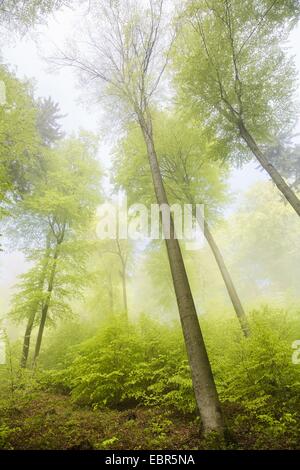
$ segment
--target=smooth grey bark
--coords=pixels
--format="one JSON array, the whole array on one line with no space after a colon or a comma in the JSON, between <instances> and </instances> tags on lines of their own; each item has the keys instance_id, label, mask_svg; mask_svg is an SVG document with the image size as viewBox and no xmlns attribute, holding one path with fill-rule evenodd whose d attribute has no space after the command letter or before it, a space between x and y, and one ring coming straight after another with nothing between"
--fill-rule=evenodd
<instances>
[{"instance_id":1,"label":"smooth grey bark","mask_svg":"<svg viewBox=\"0 0 300 470\"><path fill-rule=\"evenodd\" d=\"M239 297L232 279L230 274L228 270L221 252L211 232L208 224L206 220L204 220L204 235L212 251L220 271L222 277L236 314L240 324L242 330L245 337L249 337L251 332L247 317ZM202 222L198 220L199 224Z\"/></svg>"},{"instance_id":2,"label":"smooth grey bark","mask_svg":"<svg viewBox=\"0 0 300 470\"><path fill-rule=\"evenodd\" d=\"M224 433L224 422L220 404L211 368L200 326L186 271L179 243L175 236L174 223L170 213L170 238L166 240L166 244L168 256L179 312L186 348L189 361L196 400L200 413L204 434L212 432L216 432L220 434ZM152 177L156 198L159 205L165 204L169 206L159 166L153 138L151 117L145 117L142 113L138 113L139 122L145 141Z\"/></svg>"},{"instance_id":3,"label":"smooth grey bark","mask_svg":"<svg viewBox=\"0 0 300 470\"><path fill-rule=\"evenodd\" d=\"M266 172L268 173L272 180L299 216L300 216L300 201L294 192L290 187L285 181L275 167L271 164L263 153L259 148L256 142L253 137L247 129L243 121L241 119L238 123L239 130L241 136Z\"/></svg>"},{"instance_id":4,"label":"smooth grey bark","mask_svg":"<svg viewBox=\"0 0 300 470\"><path fill-rule=\"evenodd\" d=\"M64 55L61 59L62 63L76 67L87 74L92 78L96 78L111 86L109 93L123 102L130 111L134 112L145 140L155 193L159 205L169 206L158 162L153 139L151 118L149 111L152 97L156 91L169 59L172 44L175 38L173 34L167 39L168 45L160 43L160 39L164 34L168 24L162 25L163 5L163 0L155 1L150 0L150 8L144 8L140 9L141 19L144 15L147 21L139 23L139 16L133 7L130 19L111 4L111 9L103 8L99 10L103 15L109 30L109 40L99 47L94 38L90 36L91 41L94 46L94 52L91 61L79 58L76 54L70 57ZM166 240L166 245L173 282L192 378L195 395L201 418L204 433L215 432L222 435L224 429L224 423L221 408L212 372L201 330L178 240L175 236L173 217L170 217L170 238ZM156 61L154 57L159 57L163 61ZM134 2L135 7L143 2Z\"/></svg>"},{"instance_id":5,"label":"smooth grey bark","mask_svg":"<svg viewBox=\"0 0 300 470\"><path fill-rule=\"evenodd\" d=\"M228 270L221 252L212 234L208 223L206 219L197 211L197 221L200 227L203 229L204 235L211 249L216 261L229 296L241 327L243 333L245 337L249 337L251 333L250 326L244 309L237 292L231 276ZM191 205L194 206L195 202L189 191L185 191L185 195Z\"/></svg>"}]
</instances>

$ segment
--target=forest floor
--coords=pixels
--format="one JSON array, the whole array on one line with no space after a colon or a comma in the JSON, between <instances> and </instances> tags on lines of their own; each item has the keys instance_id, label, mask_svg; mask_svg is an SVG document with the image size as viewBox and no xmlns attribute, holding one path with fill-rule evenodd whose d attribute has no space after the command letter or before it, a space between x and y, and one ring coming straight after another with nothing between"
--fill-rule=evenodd
<instances>
[{"instance_id":1,"label":"forest floor","mask_svg":"<svg viewBox=\"0 0 300 470\"><path fill-rule=\"evenodd\" d=\"M50 393L40 392L30 399L16 405L12 405L0 408L0 448L13 449L65 449L78 450L101 449L162 449L166 448L177 449L197 449L199 445L199 426L194 418L188 418L163 413L158 409L135 408L123 411L119 411L107 409L95 410L80 408L72 403L69 397Z\"/></svg>"},{"instance_id":2,"label":"forest floor","mask_svg":"<svg viewBox=\"0 0 300 470\"><path fill-rule=\"evenodd\" d=\"M231 434L229 443L204 442L200 437L199 430L199 419L192 415L175 414L156 408L137 407L125 410L97 409L84 408L73 404L69 396L51 393L38 390L18 401L5 400L0 407L0 449L31 450L50 450L54 449L71 450L89 450L112 449L116 450L165 449L183 450L216 448L231 449L272 449L299 448L295 442L291 445L290 441L285 438L278 439L262 437L262 433L258 431L254 432L250 423L244 420ZM232 430L234 416L238 415L238 410L229 405L224 410L229 418L229 425Z\"/></svg>"}]
</instances>

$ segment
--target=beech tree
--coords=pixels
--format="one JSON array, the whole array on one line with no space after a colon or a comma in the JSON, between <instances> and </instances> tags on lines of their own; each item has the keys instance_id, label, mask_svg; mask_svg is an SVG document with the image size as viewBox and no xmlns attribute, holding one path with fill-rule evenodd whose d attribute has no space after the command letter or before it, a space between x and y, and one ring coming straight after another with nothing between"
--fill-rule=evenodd
<instances>
[{"instance_id":1,"label":"beech tree","mask_svg":"<svg viewBox=\"0 0 300 470\"><path fill-rule=\"evenodd\" d=\"M90 262L90 269L93 274L95 288L93 289L91 297L91 304L92 308L111 317L116 313L124 314L125 321L128 321L128 278L129 264L132 264L133 252L133 247L129 240L119 239L118 234L116 239L100 240L95 240Z\"/></svg>"},{"instance_id":2,"label":"beech tree","mask_svg":"<svg viewBox=\"0 0 300 470\"><path fill-rule=\"evenodd\" d=\"M88 35L83 43L88 44L88 49L81 50L79 41L67 52L61 55L57 62L62 65L69 66L79 69L84 77L98 86L98 95L103 94L116 104L115 108L125 112L140 126L147 152L157 204L169 207L168 201L156 152L151 109L169 57L170 43L173 39L168 36L168 17L164 15L164 0L151 0L144 6L129 0L125 2L91 1L91 14L93 18L87 27ZM175 234L173 219L170 216L170 238L166 240L166 246L188 356L192 375L194 390L202 421L204 433L214 432L222 433L224 426L219 400L188 279L179 244Z\"/></svg>"},{"instance_id":3,"label":"beech tree","mask_svg":"<svg viewBox=\"0 0 300 470\"><path fill-rule=\"evenodd\" d=\"M108 254L114 255L118 259L119 263L119 275L121 279L122 286L122 290L123 308L125 315L127 321L128 319L128 304L127 281L128 260L129 252L129 246L128 241L120 240L117 234L116 239L111 241L103 250ZM109 288L110 290L111 302L113 302L112 290L111 279Z\"/></svg>"},{"instance_id":4,"label":"beech tree","mask_svg":"<svg viewBox=\"0 0 300 470\"><path fill-rule=\"evenodd\" d=\"M250 330L244 309L224 259L210 228L209 219L213 222L217 218L226 198L226 177L228 173L228 166L224 163L221 167L220 160L227 156L228 150L226 145L206 135L205 128L194 126L192 122L186 122L180 115L164 113L154 113L154 127L156 139L156 148L165 186L171 203L191 204L193 208L197 204L204 204L205 218L199 220L199 226L203 227L204 235L212 251L219 268L229 296L242 329L245 336L249 336ZM138 128L134 126L129 126L127 133L116 152L114 171L116 185L124 188L131 202L142 201L148 204L153 193L150 182L150 174L145 162L145 149L143 148L142 135Z\"/></svg>"},{"instance_id":5,"label":"beech tree","mask_svg":"<svg viewBox=\"0 0 300 470\"><path fill-rule=\"evenodd\" d=\"M204 0L192 0L185 3L182 15L183 24L181 37L174 58L174 65L177 75L176 81L183 98L182 104L186 109L187 103L193 114L215 128L217 135L236 143L236 158L240 161L247 161L244 155L248 149L248 158L253 155L297 213L300 216L300 201L297 195L284 179L263 150L263 146L272 144L278 134L287 129L294 123L296 112L294 103L295 75L293 61L283 50L282 45L299 15L299 1L271 1L261 0L241 2L239 0L216 2Z\"/></svg>"},{"instance_id":6,"label":"beech tree","mask_svg":"<svg viewBox=\"0 0 300 470\"><path fill-rule=\"evenodd\" d=\"M79 243L82 230L87 228L89 222L94 215L97 204L100 200L100 179L101 173L96 159L97 141L92 135L84 133L77 138L71 138L61 142L57 148L49 150L44 154L43 169L39 174L34 186L34 191L24 197L19 206L19 211L24 213L22 217L15 213L15 224L20 226L19 231L29 225L31 231L37 234L41 246L38 251L34 250L30 256L37 258L37 262L25 277L20 285L21 293L17 295L14 311L27 316L27 323L23 346L21 365L25 366L27 361L31 332L34 326L38 320L38 332L33 361L36 363L40 350L45 326L50 313L56 312L55 316L71 310L65 299L80 293L85 283L86 275L84 268L85 261L88 257L87 251L90 245ZM25 299L26 309L22 303L22 292Z\"/></svg>"},{"instance_id":7,"label":"beech tree","mask_svg":"<svg viewBox=\"0 0 300 470\"><path fill-rule=\"evenodd\" d=\"M23 33L34 26L34 25L43 21L46 16L64 6L70 5L71 1L66 0L0 0L0 27L10 30L13 29Z\"/></svg>"},{"instance_id":8,"label":"beech tree","mask_svg":"<svg viewBox=\"0 0 300 470\"><path fill-rule=\"evenodd\" d=\"M28 175L30 170L34 164L34 156L38 153L41 143L39 133L36 126L37 112L29 84L18 80L5 66L0 66L0 80L5 84L5 103L0 106L0 203L4 213L6 203L12 200L20 199L20 195L28 191L29 181Z\"/></svg>"},{"instance_id":9,"label":"beech tree","mask_svg":"<svg viewBox=\"0 0 300 470\"><path fill-rule=\"evenodd\" d=\"M20 363L21 368L26 368L28 358L32 331L38 320L37 315L39 311L42 307L43 299L44 286L47 274L47 270L50 254L50 237L47 237L47 242L45 250L37 250L28 257L28 261L34 262L34 267L21 276L21 281L18 285L18 290L13 300L12 307L10 314L14 321L20 322L27 318L27 320Z\"/></svg>"},{"instance_id":10,"label":"beech tree","mask_svg":"<svg viewBox=\"0 0 300 470\"><path fill-rule=\"evenodd\" d=\"M290 132L280 133L271 145L266 147L265 150L268 159L278 168L289 183L292 188L297 192L299 191L300 183L300 144L295 142L294 135Z\"/></svg>"}]
</instances>

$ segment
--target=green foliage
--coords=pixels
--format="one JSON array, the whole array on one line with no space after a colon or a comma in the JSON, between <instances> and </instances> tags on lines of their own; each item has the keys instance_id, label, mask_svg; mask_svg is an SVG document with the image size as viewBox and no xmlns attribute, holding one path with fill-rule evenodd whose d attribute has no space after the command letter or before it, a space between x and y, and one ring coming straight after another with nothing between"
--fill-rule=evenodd
<instances>
[{"instance_id":1,"label":"green foliage","mask_svg":"<svg viewBox=\"0 0 300 470\"><path fill-rule=\"evenodd\" d=\"M161 415L155 416L151 419L145 432L146 436L151 442L154 447L164 447L168 440L168 435L174 423L168 418L168 413L162 413Z\"/></svg>"},{"instance_id":2,"label":"green foliage","mask_svg":"<svg viewBox=\"0 0 300 470\"><path fill-rule=\"evenodd\" d=\"M42 21L46 15L48 15L52 12L60 8L64 5L67 5L71 2L64 0L28 0L25 2L22 0L2 0L0 6L0 27L4 27L11 31L11 28L15 28L17 31L24 32L29 28Z\"/></svg>"},{"instance_id":3,"label":"green foliage","mask_svg":"<svg viewBox=\"0 0 300 470\"><path fill-rule=\"evenodd\" d=\"M202 126L192 120L187 120L179 113L153 112L153 130L155 137L155 146L160 165L163 178L168 197L169 203L205 204L206 210L206 216L216 218L228 197L228 190L226 180L228 173L228 166L215 161L219 159L224 161L228 152L228 146L219 140ZM150 206L156 200L152 186L151 175L146 150L141 131L133 123L127 127L127 134L117 148L114 164L114 175L115 185L126 190L130 203L142 202Z\"/></svg>"},{"instance_id":4,"label":"green foliage","mask_svg":"<svg viewBox=\"0 0 300 470\"><path fill-rule=\"evenodd\" d=\"M60 323L56 329L53 329L45 339L44 348L39 359L39 366L43 369L65 369L68 365L71 358L70 356L72 348L76 345L86 340L92 336L94 329L91 324L81 323L75 319L71 320L66 320Z\"/></svg>"},{"instance_id":5,"label":"green foliage","mask_svg":"<svg viewBox=\"0 0 300 470\"><path fill-rule=\"evenodd\" d=\"M6 448L6 450L10 439L15 432L20 430L17 428L18 429L13 429L8 426L5 424L0 424L0 449L2 449Z\"/></svg>"},{"instance_id":6,"label":"green foliage","mask_svg":"<svg viewBox=\"0 0 300 470\"><path fill-rule=\"evenodd\" d=\"M183 342L177 329L171 329L142 318L136 326L132 325L129 331L127 325L122 323L121 319L117 319L102 329L97 335L73 350L74 359L68 368L60 372L50 372L49 381L68 387L72 390L72 396L75 402L95 406L124 407L139 403L150 405L175 406L175 408L190 411L194 410L188 364L185 357Z\"/></svg>"},{"instance_id":7,"label":"green foliage","mask_svg":"<svg viewBox=\"0 0 300 470\"><path fill-rule=\"evenodd\" d=\"M38 215L43 220L52 217L52 225L61 224L65 221L70 226L84 226L94 212L96 205L100 202L99 189L101 174L100 166L96 159L98 140L94 135L82 131L78 136L63 140L53 149L45 151L34 183L34 191L25 198L22 207L23 211Z\"/></svg>"},{"instance_id":8,"label":"green foliage","mask_svg":"<svg viewBox=\"0 0 300 470\"><path fill-rule=\"evenodd\" d=\"M247 154L246 146L240 147L238 123L240 118L243 122L259 144L270 144L279 132L294 124L296 111L294 95L296 80L295 68L292 60L283 49L282 45L286 39L292 22L299 15L299 5L291 1L287 7L286 2L267 2L262 0L241 2L237 0L229 2L208 2L204 0L194 0L187 3L183 18L183 27L174 56L174 65L177 72L176 80L181 98L182 108L208 126L216 130L221 139L228 138L228 144L232 146L233 155L245 161Z\"/></svg>"},{"instance_id":9,"label":"green foliage","mask_svg":"<svg viewBox=\"0 0 300 470\"><path fill-rule=\"evenodd\" d=\"M79 298L91 279L86 267L91 245L86 238L88 228L100 199L100 184L101 172L96 157L98 140L91 134L82 132L77 138L73 137L62 141L55 147L43 148L40 164L33 178L31 191L23 197L9 222L14 230L14 237L19 241L25 242L24 250L32 267L22 276L12 303L11 316L17 323L27 318L27 339L31 334L32 328L39 323L44 314L44 324L54 324L58 319L67 318L73 315L72 302Z\"/></svg>"},{"instance_id":10,"label":"green foliage","mask_svg":"<svg viewBox=\"0 0 300 470\"><path fill-rule=\"evenodd\" d=\"M0 202L5 201L10 195L15 197L29 190L29 177L30 170L34 164L34 156L37 152L40 144L40 140L36 125L37 111L32 96L32 92L29 83L23 82L19 80L4 66L0 64L0 79L4 84L5 88L6 102L0 106Z\"/></svg>"},{"instance_id":11,"label":"green foliage","mask_svg":"<svg viewBox=\"0 0 300 470\"><path fill-rule=\"evenodd\" d=\"M214 434L199 442L199 423L190 372L180 325L171 323L177 309L167 255L159 243L143 246L137 284L128 284L128 290L139 290L142 310L148 300L147 312L160 317L160 322L143 316L133 321L139 310L132 308L129 322L115 313L127 308L126 280L132 276L132 260L139 249L124 240L95 241L94 215L101 200L101 170L98 163L98 138L87 132L65 138L58 121L62 117L58 105L50 99L35 100L31 84L17 79L7 66L0 65L0 81L5 84L6 100L0 107L0 219L5 217L6 238L11 238L26 255L30 267L21 279L12 301L10 318L18 323L27 320L27 339L40 323L40 340L45 325L55 324L32 371L20 369L21 340L12 345L7 341L7 364L0 366L0 448L26 447L84 449L103 449L133 447L166 448L173 443L191 447L194 442L205 448L300 448L300 368L292 363L292 343L299 338L299 312L278 310L262 307L248 314L252 336L244 338L235 317L226 318L225 303L218 314L200 315L200 321L230 437L227 443ZM300 14L299 0L241 0L222 1L192 0L184 2L173 50L166 52L172 31L168 31L169 16L161 15L163 1L152 1L150 7L127 8L132 2L89 2L93 18L88 29L89 49L74 45L58 62L81 68L82 77L95 84L97 99L102 94L114 108L113 114L127 119L116 150L112 174L115 189L126 190L130 203L153 203L155 199L148 159L152 143L156 150L162 177L170 203L203 203L207 208L205 217L214 222L221 214L228 196L229 160L246 161L251 156L240 135L244 125L262 150L294 184L298 184L298 148L276 140L281 136L289 136L297 113L294 97L296 75L294 65L282 46ZM297 222L266 185L247 194L248 201L230 219L232 228L227 227L227 251L231 252L231 270L241 269L243 290L266 293L269 285L278 294L291 292L297 298L299 273ZM51 13L71 2L55 0L0 0L0 33L12 29L24 33ZM198 252L183 252L189 280L198 312L213 311L219 299L214 283L205 249ZM166 111L165 102L156 100L169 54L173 56L173 71L178 94L175 98L177 108ZM81 318L75 319L75 312L81 309ZM84 303L76 302L85 294Z\"/></svg>"},{"instance_id":12,"label":"green foliage","mask_svg":"<svg viewBox=\"0 0 300 470\"><path fill-rule=\"evenodd\" d=\"M136 325L132 325L129 331L119 320L105 327L93 338L69 350L68 360L71 364L63 370L49 371L43 379L48 385L70 391L73 400L78 404L91 405L94 409L106 407L121 409L138 405L161 407L160 409L189 413L196 413L189 368L185 355L181 334L177 327L157 324L144 317ZM258 311L253 311L250 317L252 337L244 339L235 321L216 318L212 322L204 317L202 323L216 382L221 400L227 408L238 406L238 410L232 415L228 412L228 419L234 421L231 425L236 432L240 432L241 423L264 432L264 436L295 433L295 424L299 418L300 408L299 394L300 380L300 371L291 361L292 352L291 345L297 335L297 314L281 311L271 310L266 307Z\"/></svg>"},{"instance_id":13,"label":"green foliage","mask_svg":"<svg viewBox=\"0 0 300 470\"><path fill-rule=\"evenodd\" d=\"M227 341L224 345L224 352L220 354L223 340L218 333L211 342L211 349L213 365L219 387L221 399L225 401L244 403L248 407L255 406L264 408L265 402L271 399L275 407L283 399L291 404L295 398L299 408L299 402L294 393L299 387L300 370L292 364L291 355L291 345L294 339L298 334L297 322L299 313L290 313L280 310L273 310L266 307L253 311L249 318L252 334L247 340L231 341L231 346Z\"/></svg>"},{"instance_id":14,"label":"green foliage","mask_svg":"<svg viewBox=\"0 0 300 470\"><path fill-rule=\"evenodd\" d=\"M99 449L107 449L114 445L118 440L119 439L115 436L111 437L113 438L106 439L100 443L102 444L99 445Z\"/></svg>"}]
</instances>

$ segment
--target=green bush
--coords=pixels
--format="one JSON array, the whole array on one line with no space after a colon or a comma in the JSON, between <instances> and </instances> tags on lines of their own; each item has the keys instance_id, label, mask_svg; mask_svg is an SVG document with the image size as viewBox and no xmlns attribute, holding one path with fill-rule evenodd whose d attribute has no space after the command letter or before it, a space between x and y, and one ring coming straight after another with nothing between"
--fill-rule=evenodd
<instances>
[{"instance_id":1,"label":"green bush","mask_svg":"<svg viewBox=\"0 0 300 470\"><path fill-rule=\"evenodd\" d=\"M107 406L120 409L138 405L154 406L186 413L194 413L196 409L190 374L181 331L179 326L159 324L143 316L137 323L128 325L118 319L105 326L92 338L68 350L69 365L65 369L49 371L44 379L49 384L70 392L74 402L96 408ZM201 317L201 322L220 397L224 405L225 413L229 414L230 425L238 432L247 426L255 432L275 437L279 434L290 433L293 439L300 415L300 368L292 364L292 342L299 337L298 320L299 314L267 309L266 307L249 315L252 334L250 338L243 338L236 319L209 318ZM236 409L232 416L231 409Z\"/></svg>"},{"instance_id":2,"label":"green bush","mask_svg":"<svg viewBox=\"0 0 300 470\"><path fill-rule=\"evenodd\" d=\"M10 440L12 436L16 433L20 432L22 430L18 427L14 427L12 428L6 424L1 423L0 426L0 449L12 450L12 448L10 444Z\"/></svg>"},{"instance_id":3,"label":"green bush","mask_svg":"<svg viewBox=\"0 0 300 470\"><path fill-rule=\"evenodd\" d=\"M191 384L190 373L185 354L181 333L178 328L163 326L144 317L136 324L128 326L119 319L101 329L96 336L72 348L73 359L71 365L65 370L48 372L46 381L59 388L70 390L74 401L81 404L95 406L125 407L138 404L171 406L184 411L193 411L195 406Z\"/></svg>"}]
</instances>

